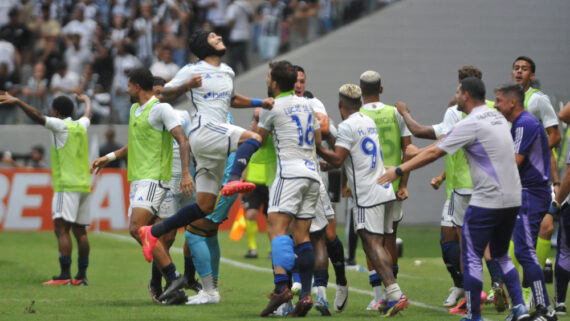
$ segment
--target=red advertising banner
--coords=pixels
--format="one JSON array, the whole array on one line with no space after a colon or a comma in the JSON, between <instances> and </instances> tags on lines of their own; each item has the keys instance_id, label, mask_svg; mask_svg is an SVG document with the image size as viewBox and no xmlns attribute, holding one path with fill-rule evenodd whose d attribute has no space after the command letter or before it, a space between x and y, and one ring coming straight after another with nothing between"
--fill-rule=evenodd
<instances>
[{"instance_id":1,"label":"red advertising banner","mask_svg":"<svg viewBox=\"0 0 570 321\"><path fill-rule=\"evenodd\" d=\"M0 230L53 230L53 224L51 212L53 190L50 169L0 169ZM92 222L89 230L126 230L128 226L129 188L126 169L103 169L100 174L92 177L92 189L90 203L90 213ZM219 228L223 229L230 229L241 204L239 197L230 210L229 217ZM265 230L266 223L264 215L258 215L259 231Z\"/></svg>"}]
</instances>

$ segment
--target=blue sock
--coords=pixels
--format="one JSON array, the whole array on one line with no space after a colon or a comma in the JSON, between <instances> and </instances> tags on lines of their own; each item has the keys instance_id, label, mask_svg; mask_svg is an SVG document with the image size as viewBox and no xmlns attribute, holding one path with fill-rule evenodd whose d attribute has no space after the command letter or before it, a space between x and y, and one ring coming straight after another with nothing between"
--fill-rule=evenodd
<instances>
[{"instance_id":1,"label":"blue sock","mask_svg":"<svg viewBox=\"0 0 570 321\"><path fill-rule=\"evenodd\" d=\"M211 258L210 253L207 242L205 237L186 231L186 239L191 251L194 265L199 276L202 277L207 275L212 274Z\"/></svg>"},{"instance_id":2,"label":"blue sock","mask_svg":"<svg viewBox=\"0 0 570 321\"><path fill-rule=\"evenodd\" d=\"M219 266L221 254L220 247L217 234L216 235L209 237L206 238L206 242L210 253L211 259L211 264L212 274L214 278L218 278L219 274Z\"/></svg>"},{"instance_id":3,"label":"blue sock","mask_svg":"<svg viewBox=\"0 0 570 321\"><path fill-rule=\"evenodd\" d=\"M281 293L285 287L286 288L288 286L289 278L290 277L286 274L274 274L274 280L275 288L274 292L277 293Z\"/></svg>"},{"instance_id":4,"label":"blue sock","mask_svg":"<svg viewBox=\"0 0 570 321\"><path fill-rule=\"evenodd\" d=\"M155 237L159 237L167 233L172 230L185 226L189 224L193 221L202 218L206 216L196 203L186 206L181 209L174 215L164 220L153 225L151 229L151 234Z\"/></svg>"},{"instance_id":5,"label":"blue sock","mask_svg":"<svg viewBox=\"0 0 570 321\"><path fill-rule=\"evenodd\" d=\"M463 274L461 273L460 262L460 250L459 243L455 241L450 241L452 242L440 243L442 251L442 257L446 266L446 267L452 278L454 283L454 287L463 288Z\"/></svg>"},{"instance_id":6,"label":"blue sock","mask_svg":"<svg viewBox=\"0 0 570 321\"><path fill-rule=\"evenodd\" d=\"M395 279L397 279L397 277L399 270L399 266L397 265L393 265L393 274Z\"/></svg>"},{"instance_id":7,"label":"blue sock","mask_svg":"<svg viewBox=\"0 0 570 321\"><path fill-rule=\"evenodd\" d=\"M501 275L502 275L501 268L496 260L494 258L485 262L490 274L492 282L503 283L503 281Z\"/></svg>"},{"instance_id":8,"label":"blue sock","mask_svg":"<svg viewBox=\"0 0 570 321\"><path fill-rule=\"evenodd\" d=\"M314 270L314 251L310 242L306 242L295 246L294 250L297 257L298 264L299 268L302 287L300 294L301 298L307 294L310 294L311 286L311 282Z\"/></svg>"},{"instance_id":9,"label":"blue sock","mask_svg":"<svg viewBox=\"0 0 570 321\"><path fill-rule=\"evenodd\" d=\"M76 276L77 279L85 279L86 277L86 270L89 264L89 258L87 257L79 257L78 260L78 272Z\"/></svg>"},{"instance_id":10,"label":"blue sock","mask_svg":"<svg viewBox=\"0 0 570 321\"><path fill-rule=\"evenodd\" d=\"M195 280L195 276L196 270L192 260L192 257L184 257L184 274L186 278L186 279L190 281Z\"/></svg>"},{"instance_id":11,"label":"blue sock","mask_svg":"<svg viewBox=\"0 0 570 321\"><path fill-rule=\"evenodd\" d=\"M71 256L60 256L59 259L59 261L61 272L60 276L66 278L70 278L70 272L71 260Z\"/></svg>"},{"instance_id":12,"label":"blue sock","mask_svg":"<svg viewBox=\"0 0 570 321\"><path fill-rule=\"evenodd\" d=\"M372 287L381 286L382 286L382 280L376 272L375 271L371 274L369 274L369 282Z\"/></svg>"},{"instance_id":13,"label":"blue sock","mask_svg":"<svg viewBox=\"0 0 570 321\"><path fill-rule=\"evenodd\" d=\"M298 267L296 264L292 272L292 276L293 282L297 283L301 283L301 279Z\"/></svg>"},{"instance_id":14,"label":"blue sock","mask_svg":"<svg viewBox=\"0 0 570 321\"><path fill-rule=\"evenodd\" d=\"M327 251L335 272L336 284L344 286L347 284L346 276L345 272L344 249L342 243L337 236L334 241L326 244L327 248Z\"/></svg>"},{"instance_id":15,"label":"blue sock","mask_svg":"<svg viewBox=\"0 0 570 321\"><path fill-rule=\"evenodd\" d=\"M167 281L171 281L178 277L180 275L176 269L176 268L173 262L172 262L166 266L163 269L162 267L162 271Z\"/></svg>"},{"instance_id":16,"label":"blue sock","mask_svg":"<svg viewBox=\"0 0 570 321\"><path fill-rule=\"evenodd\" d=\"M153 260L151 270L151 279L150 283L154 285L161 285L162 277L160 270L155 262Z\"/></svg>"},{"instance_id":17,"label":"blue sock","mask_svg":"<svg viewBox=\"0 0 570 321\"><path fill-rule=\"evenodd\" d=\"M259 148L260 144L257 140L253 139L247 139L239 146L236 152L234 161L231 169L230 174L228 181L240 180L243 171L246 167L251 157Z\"/></svg>"},{"instance_id":18,"label":"blue sock","mask_svg":"<svg viewBox=\"0 0 570 321\"><path fill-rule=\"evenodd\" d=\"M328 270L324 269L322 270L315 270L314 273L314 286L322 286L326 287L328 283L329 273L328 275Z\"/></svg>"}]
</instances>

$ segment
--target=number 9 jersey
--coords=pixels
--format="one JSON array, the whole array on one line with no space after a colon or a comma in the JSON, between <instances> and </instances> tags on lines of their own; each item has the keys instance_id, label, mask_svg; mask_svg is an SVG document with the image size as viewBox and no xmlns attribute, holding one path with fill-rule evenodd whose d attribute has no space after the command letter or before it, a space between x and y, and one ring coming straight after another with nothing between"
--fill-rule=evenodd
<instances>
[{"instance_id":1,"label":"number 9 jersey","mask_svg":"<svg viewBox=\"0 0 570 321\"><path fill-rule=\"evenodd\" d=\"M306 98L295 96L293 91L282 93L282 94L276 97L274 107L270 110L262 109L260 113L260 120L258 126L267 130L272 134L274 144L277 157L277 176L281 178L306 178L318 181L320 177L317 168L318 164L314 161L313 152L315 141L315 131L320 129L319 125L314 112Z\"/></svg>"},{"instance_id":2,"label":"number 9 jersey","mask_svg":"<svg viewBox=\"0 0 570 321\"><path fill-rule=\"evenodd\" d=\"M396 199L392 184L386 186L377 184L377 178L385 172L383 161L382 150L379 140L375 122L369 117L359 112L355 112L338 125L338 133L335 145L350 151L344 162L348 182L358 207L373 207Z\"/></svg>"}]
</instances>

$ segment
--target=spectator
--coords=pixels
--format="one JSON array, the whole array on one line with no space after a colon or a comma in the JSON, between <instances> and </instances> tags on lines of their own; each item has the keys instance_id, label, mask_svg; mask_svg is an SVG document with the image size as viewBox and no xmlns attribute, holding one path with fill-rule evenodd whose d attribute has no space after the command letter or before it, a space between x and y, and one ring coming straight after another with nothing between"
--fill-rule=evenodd
<instances>
[{"instance_id":1,"label":"spectator","mask_svg":"<svg viewBox=\"0 0 570 321\"><path fill-rule=\"evenodd\" d=\"M231 0L199 0L198 3L199 8L206 11L206 21L208 21L213 25L214 31L217 35L222 36L223 40L227 39L228 34L228 30L226 20L226 11L229 4Z\"/></svg>"},{"instance_id":2,"label":"spectator","mask_svg":"<svg viewBox=\"0 0 570 321\"><path fill-rule=\"evenodd\" d=\"M113 15L111 34L111 39L113 43L118 42L122 42L126 40L129 32L128 28L126 28L125 23L125 18L122 12L120 11Z\"/></svg>"},{"instance_id":3,"label":"spectator","mask_svg":"<svg viewBox=\"0 0 570 321\"><path fill-rule=\"evenodd\" d=\"M9 165L15 168L49 168L44 160L44 156L45 152L44 147L40 145L37 145L32 147L30 154L22 157L17 157L25 159L25 165L21 165L15 161L10 152L4 152L2 157L1 162Z\"/></svg>"},{"instance_id":4,"label":"spectator","mask_svg":"<svg viewBox=\"0 0 570 321\"><path fill-rule=\"evenodd\" d=\"M19 66L21 66L21 57L19 53L13 44L0 36L0 64L4 64L7 68L6 73L7 71L8 78L15 79L17 84L17 82L19 75Z\"/></svg>"},{"instance_id":5,"label":"spectator","mask_svg":"<svg viewBox=\"0 0 570 321\"><path fill-rule=\"evenodd\" d=\"M28 49L31 47L32 39L32 32L28 29L26 25L20 22L19 14L19 10L15 7L10 10L8 14L9 18L9 22L5 25L0 28L0 38L4 39L9 42L13 44L20 54L24 59L24 63L28 64L32 61L31 51Z\"/></svg>"},{"instance_id":6,"label":"spectator","mask_svg":"<svg viewBox=\"0 0 570 321\"><path fill-rule=\"evenodd\" d=\"M50 61L56 60L54 59L59 56L57 43L61 32L61 25L59 21L50 17L50 4L43 4L41 7L41 13L35 22L30 26L35 38L33 51L36 62L42 62L46 64L46 73L49 79L55 71L55 66L51 65Z\"/></svg>"},{"instance_id":7,"label":"spectator","mask_svg":"<svg viewBox=\"0 0 570 321\"><path fill-rule=\"evenodd\" d=\"M183 2L173 1L169 6L167 13L164 20L164 38L162 42L172 49L172 59L179 67L183 67L187 63L186 52L188 33L191 19L193 16L193 12L191 8Z\"/></svg>"},{"instance_id":8,"label":"spectator","mask_svg":"<svg viewBox=\"0 0 570 321\"><path fill-rule=\"evenodd\" d=\"M106 143L99 148L99 153L100 157L101 157L117 150L124 147L115 141L115 131L113 127L109 127L105 133ZM125 168L125 158L121 158L110 162L106 167L109 168Z\"/></svg>"},{"instance_id":9,"label":"spectator","mask_svg":"<svg viewBox=\"0 0 570 321\"><path fill-rule=\"evenodd\" d=\"M72 72L82 77L84 83L90 78L91 71L92 67L93 57L90 50L91 47L84 47L80 46L81 39L82 35L79 33L73 33L69 35L70 42L64 54L64 58L66 62L68 67L68 71ZM81 88L80 92L84 91ZM81 86L84 88L85 86Z\"/></svg>"},{"instance_id":10,"label":"spectator","mask_svg":"<svg viewBox=\"0 0 570 321\"><path fill-rule=\"evenodd\" d=\"M108 92L110 88L113 76L113 72L112 68L108 68L113 65L113 57L110 55L113 48L113 44L107 31L102 25L98 24L97 26L95 35L93 39L93 45L91 49L93 57L93 71L96 84L100 84L102 86L102 90Z\"/></svg>"},{"instance_id":11,"label":"spectator","mask_svg":"<svg viewBox=\"0 0 570 321\"><path fill-rule=\"evenodd\" d=\"M52 99L58 96L62 95L66 95L71 98L73 97L73 92L78 90L79 86L81 85L80 76L74 72L68 70L67 64L64 62L60 62L57 68L56 72L52 77L50 83L50 92L52 96Z\"/></svg>"},{"instance_id":12,"label":"spectator","mask_svg":"<svg viewBox=\"0 0 570 321\"><path fill-rule=\"evenodd\" d=\"M0 91L6 91L15 96L18 92L17 85L16 87L17 81L13 73L11 74L8 72L9 68L5 62L0 62ZM11 105L7 105L0 109L0 124L14 124L16 120L16 106L12 104ZM0 53L0 58L3 57ZM0 45L2 42L0 40Z\"/></svg>"},{"instance_id":13,"label":"spectator","mask_svg":"<svg viewBox=\"0 0 570 321\"><path fill-rule=\"evenodd\" d=\"M253 16L254 14L252 6L244 0L231 0L226 15L227 25L230 30L229 41L229 64L237 75L238 73L238 65L240 64L243 72L249 70L248 53L248 43L251 39L250 32L250 25L253 21Z\"/></svg>"},{"instance_id":14,"label":"spectator","mask_svg":"<svg viewBox=\"0 0 570 321\"><path fill-rule=\"evenodd\" d=\"M172 51L170 47L162 45L157 48L158 54L158 60L151 66L150 70L154 76L160 77L168 82L174 77L180 68L177 64L172 61Z\"/></svg>"},{"instance_id":15,"label":"spectator","mask_svg":"<svg viewBox=\"0 0 570 321\"><path fill-rule=\"evenodd\" d=\"M144 66L148 66L152 63L153 55L153 32L155 29L153 25L152 17L151 4L150 2L143 2L140 6L141 16L134 21L133 28L134 33L136 41L137 56Z\"/></svg>"},{"instance_id":16,"label":"spectator","mask_svg":"<svg viewBox=\"0 0 570 321\"><path fill-rule=\"evenodd\" d=\"M48 91L48 79L46 78L45 65L40 62L34 65L33 74L28 80L25 87L23 88L22 93L26 102L30 105L38 109L39 112L47 116L48 112L46 102L47 95Z\"/></svg>"},{"instance_id":17,"label":"spectator","mask_svg":"<svg viewBox=\"0 0 570 321\"><path fill-rule=\"evenodd\" d=\"M274 58L278 54L281 38L281 32L283 23L289 11L288 7L283 1L277 0L266 0L259 8L258 12L260 21L260 33L258 46L260 54L260 58L265 61Z\"/></svg>"},{"instance_id":18,"label":"spectator","mask_svg":"<svg viewBox=\"0 0 570 321\"><path fill-rule=\"evenodd\" d=\"M102 86L100 84L96 84L93 91L92 112L93 112L91 124L96 124L109 123L111 114L111 101L112 101L110 93L103 90Z\"/></svg>"},{"instance_id":19,"label":"spectator","mask_svg":"<svg viewBox=\"0 0 570 321\"><path fill-rule=\"evenodd\" d=\"M74 15L74 19L65 25L63 28L64 39L66 43L70 42L69 36L76 34L81 34L81 47L87 48L91 48L92 39L95 33L96 25L96 21L84 18L84 10L82 6L77 5L73 11Z\"/></svg>"},{"instance_id":20,"label":"spectator","mask_svg":"<svg viewBox=\"0 0 570 321\"><path fill-rule=\"evenodd\" d=\"M9 22L9 18L8 14L11 8L15 7L19 4L20 0L3 0L1 1L0 2L0 26L7 24Z\"/></svg>"},{"instance_id":21,"label":"spectator","mask_svg":"<svg viewBox=\"0 0 570 321\"><path fill-rule=\"evenodd\" d=\"M140 60L125 49L127 49L125 44L120 42L115 44L117 54L114 58L114 73L111 91L113 102L113 108L121 124L127 124L129 120L129 115L130 97L126 92L128 84L128 79L127 75L129 71L138 67L142 66Z\"/></svg>"}]
</instances>

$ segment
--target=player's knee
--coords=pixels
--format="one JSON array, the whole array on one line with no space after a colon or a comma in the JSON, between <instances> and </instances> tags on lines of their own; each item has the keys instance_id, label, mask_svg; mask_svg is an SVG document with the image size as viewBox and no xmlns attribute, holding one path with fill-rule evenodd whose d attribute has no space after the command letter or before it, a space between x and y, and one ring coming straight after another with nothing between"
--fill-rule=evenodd
<instances>
[{"instance_id":1,"label":"player's knee","mask_svg":"<svg viewBox=\"0 0 570 321\"><path fill-rule=\"evenodd\" d=\"M132 237L138 240L139 238L138 230L140 226L134 224L130 224L129 227L129 232Z\"/></svg>"},{"instance_id":2,"label":"player's knee","mask_svg":"<svg viewBox=\"0 0 570 321\"><path fill-rule=\"evenodd\" d=\"M273 265L275 266L279 266L288 271L289 271L293 268L295 261L295 257L293 240L289 236L285 235L279 235L271 241Z\"/></svg>"},{"instance_id":3,"label":"player's knee","mask_svg":"<svg viewBox=\"0 0 570 321\"><path fill-rule=\"evenodd\" d=\"M260 144L261 144L262 140L261 134L260 136L258 133L252 132L250 138L248 139L252 139L256 141Z\"/></svg>"}]
</instances>

